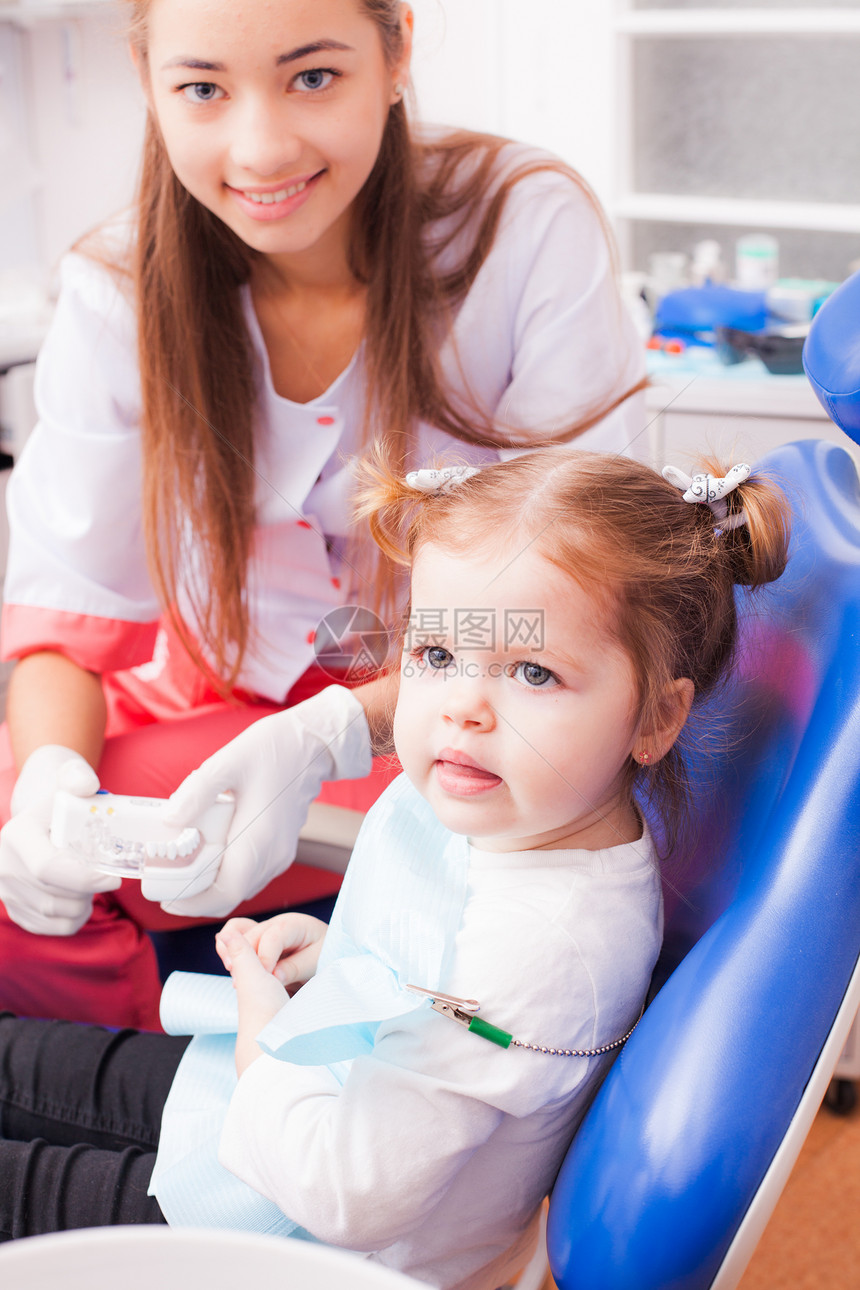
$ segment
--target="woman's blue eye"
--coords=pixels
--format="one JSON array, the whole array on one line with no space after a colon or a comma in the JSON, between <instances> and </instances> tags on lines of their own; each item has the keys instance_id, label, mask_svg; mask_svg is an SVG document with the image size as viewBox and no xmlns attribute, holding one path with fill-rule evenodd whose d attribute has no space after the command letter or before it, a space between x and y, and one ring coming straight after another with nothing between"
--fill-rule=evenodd
<instances>
[{"instance_id":1,"label":"woman's blue eye","mask_svg":"<svg viewBox=\"0 0 860 1290\"><path fill-rule=\"evenodd\" d=\"M422 652L423 657L429 666L437 670L446 668L452 664L454 660L450 651L440 646L432 646L424 649Z\"/></svg>"},{"instance_id":2,"label":"woman's blue eye","mask_svg":"<svg viewBox=\"0 0 860 1290\"><path fill-rule=\"evenodd\" d=\"M309 91L317 91L327 88L334 76L333 72L326 69L318 68L316 69L309 69L298 74L295 82L303 89Z\"/></svg>"},{"instance_id":3,"label":"woman's blue eye","mask_svg":"<svg viewBox=\"0 0 860 1290\"><path fill-rule=\"evenodd\" d=\"M558 684L557 678L550 670L538 664L531 662L522 662L512 666L510 675L532 688L545 687L549 688Z\"/></svg>"},{"instance_id":4,"label":"woman's blue eye","mask_svg":"<svg viewBox=\"0 0 860 1290\"><path fill-rule=\"evenodd\" d=\"M203 82L185 85L180 87L185 98L194 103L206 103L214 101L223 96L223 92L215 83Z\"/></svg>"}]
</instances>

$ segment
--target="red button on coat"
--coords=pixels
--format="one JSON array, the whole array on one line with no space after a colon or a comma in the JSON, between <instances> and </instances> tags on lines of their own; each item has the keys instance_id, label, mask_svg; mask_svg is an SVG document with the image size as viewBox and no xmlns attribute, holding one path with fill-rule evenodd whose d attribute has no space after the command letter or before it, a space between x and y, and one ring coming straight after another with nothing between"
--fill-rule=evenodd
<instances>
[{"instance_id":1,"label":"red button on coat","mask_svg":"<svg viewBox=\"0 0 860 1290\"><path fill-rule=\"evenodd\" d=\"M322 426L329 426L335 424L335 418L331 416L322 416L317 418L317 423Z\"/></svg>"}]
</instances>

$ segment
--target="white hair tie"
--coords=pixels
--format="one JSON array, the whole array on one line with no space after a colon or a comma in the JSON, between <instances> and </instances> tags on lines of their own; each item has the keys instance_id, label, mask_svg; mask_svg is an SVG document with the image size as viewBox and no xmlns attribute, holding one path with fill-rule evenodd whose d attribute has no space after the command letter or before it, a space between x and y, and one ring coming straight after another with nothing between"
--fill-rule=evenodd
<instances>
[{"instance_id":1,"label":"white hair tie","mask_svg":"<svg viewBox=\"0 0 860 1290\"><path fill-rule=\"evenodd\" d=\"M408 473L405 478L406 484L411 488L428 496L441 496L449 493L465 480L479 473L478 468L467 466L451 466L438 469L425 468Z\"/></svg>"},{"instance_id":2,"label":"white hair tie","mask_svg":"<svg viewBox=\"0 0 860 1290\"><path fill-rule=\"evenodd\" d=\"M683 492L683 498L686 502L707 504L719 526L718 532L732 530L747 524L747 518L743 508L729 515L726 497L748 479L751 473L751 466L745 463L739 463L732 466L724 477L716 477L705 472L697 473L691 477L676 467L668 466L663 468L662 475L670 483Z\"/></svg>"}]
</instances>

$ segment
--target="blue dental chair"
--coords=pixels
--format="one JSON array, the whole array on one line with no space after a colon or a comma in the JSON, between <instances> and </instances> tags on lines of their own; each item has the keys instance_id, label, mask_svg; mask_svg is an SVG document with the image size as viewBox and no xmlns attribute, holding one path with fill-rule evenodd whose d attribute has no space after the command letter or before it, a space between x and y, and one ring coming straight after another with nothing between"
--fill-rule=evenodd
<instances>
[{"instance_id":1,"label":"blue dental chair","mask_svg":"<svg viewBox=\"0 0 860 1290\"><path fill-rule=\"evenodd\" d=\"M665 947L657 972L664 983L614 1066L573 1143L551 1198L547 1235L550 1266L561 1290L727 1290L736 1285L774 1206L825 1092L860 1001L860 538L860 485L852 460L840 446L810 441L778 449L763 463L781 479L794 503L795 523L789 570L743 617L741 668L717 707L723 715L723 743L693 767L699 840L685 867L667 869Z\"/></svg>"},{"instance_id":2,"label":"blue dental chair","mask_svg":"<svg viewBox=\"0 0 860 1290\"><path fill-rule=\"evenodd\" d=\"M804 346L803 363L807 377L829 417L855 442L860 442L860 273L855 273L831 295L816 315Z\"/></svg>"},{"instance_id":3,"label":"blue dental chair","mask_svg":"<svg viewBox=\"0 0 860 1290\"><path fill-rule=\"evenodd\" d=\"M795 516L789 570L743 610L741 665L729 689L712 709L722 715L724 739L692 768L698 812L696 853L666 873L666 939L655 979L656 997L612 1068L569 1151L550 1200L547 1237L550 1265L559 1290L730 1290L738 1284L778 1198L826 1091L860 1001L860 484L851 456L837 445L808 441L779 448L761 463L778 477L791 497ZM826 304L807 341L807 372L827 411L860 442L860 274Z\"/></svg>"}]
</instances>

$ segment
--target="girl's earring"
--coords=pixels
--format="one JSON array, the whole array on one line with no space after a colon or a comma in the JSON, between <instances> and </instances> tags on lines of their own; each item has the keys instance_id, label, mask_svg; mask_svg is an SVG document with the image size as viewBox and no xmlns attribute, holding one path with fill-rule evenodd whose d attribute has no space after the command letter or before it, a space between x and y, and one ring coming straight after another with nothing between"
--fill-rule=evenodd
<instances>
[{"instance_id":1,"label":"girl's earring","mask_svg":"<svg viewBox=\"0 0 860 1290\"><path fill-rule=\"evenodd\" d=\"M641 765L645 766L649 764L651 760L651 755L649 751L643 750L639 755L638 759Z\"/></svg>"},{"instance_id":2,"label":"girl's earring","mask_svg":"<svg viewBox=\"0 0 860 1290\"><path fill-rule=\"evenodd\" d=\"M405 88L402 83L399 82L394 84L393 91L397 99L398 100L402 99L404 92Z\"/></svg>"}]
</instances>

